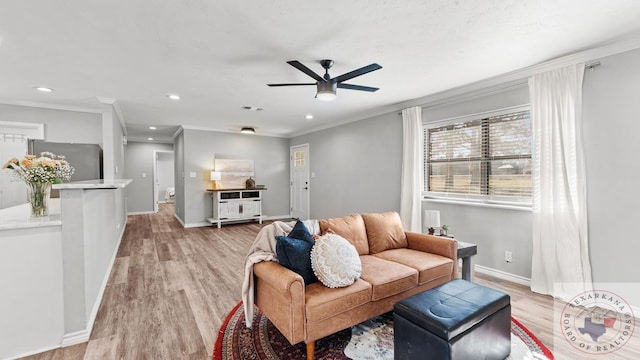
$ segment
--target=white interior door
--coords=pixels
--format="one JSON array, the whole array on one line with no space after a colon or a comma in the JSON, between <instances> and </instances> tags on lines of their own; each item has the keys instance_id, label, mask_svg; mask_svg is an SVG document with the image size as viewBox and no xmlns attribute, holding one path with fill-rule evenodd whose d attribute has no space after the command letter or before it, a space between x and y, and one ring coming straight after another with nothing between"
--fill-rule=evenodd
<instances>
[{"instance_id":1,"label":"white interior door","mask_svg":"<svg viewBox=\"0 0 640 360\"><path fill-rule=\"evenodd\" d=\"M291 217L304 220L309 219L310 213L310 194L309 173L310 169L309 164L309 144L290 147L290 161L291 177L290 181L291 189Z\"/></svg>"},{"instance_id":2,"label":"white interior door","mask_svg":"<svg viewBox=\"0 0 640 360\"><path fill-rule=\"evenodd\" d=\"M0 209L2 209L22 204L27 202L27 196L26 187L23 182L13 176L13 170L4 169L0 171ZM0 160L3 164L12 157L21 158L27 153L27 139L22 135L0 134Z\"/></svg>"}]
</instances>

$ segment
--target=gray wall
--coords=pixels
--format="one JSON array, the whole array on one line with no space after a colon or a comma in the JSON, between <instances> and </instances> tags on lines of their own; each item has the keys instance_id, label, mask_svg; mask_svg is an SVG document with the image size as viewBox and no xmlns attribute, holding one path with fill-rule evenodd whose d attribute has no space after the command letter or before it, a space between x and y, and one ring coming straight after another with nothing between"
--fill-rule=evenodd
<instances>
[{"instance_id":1,"label":"gray wall","mask_svg":"<svg viewBox=\"0 0 640 360\"><path fill-rule=\"evenodd\" d=\"M397 113L391 113L296 137L291 139L291 146L308 143L310 151L310 169L315 175L310 181L311 218L323 218L336 217L356 213L394 211L400 211L400 193L402 146L402 119Z\"/></svg>"},{"instance_id":2,"label":"gray wall","mask_svg":"<svg viewBox=\"0 0 640 360\"><path fill-rule=\"evenodd\" d=\"M636 104L640 90L640 49L600 59L602 66L585 74L583 107L585 152L587 171L590 250L594 282L638 281L634 266L637 249L634 225L640 217L636 203L640 196L640 187L636 186L640 173L636 157L640 150L640 142L636 139L640 131L640 107ZM312 179L311 216L317 218L344 215L353 212L395 210L399 209L399 199L402 125L394 113L296 137L291 140L292 145L310 143L311 168L317 175ZM527 278L531 277L532 231L532 217L530 211L423 201L423 209L441 210L441 222L450 225L450 232L463 241L475 242L480 246L476 264ZM427 122L529 103L528 87L524 78L522 84L500 91L487 88L486 95L462 97L457 101L423 108L423 122ZM513 251L513 263L504 262L505 250Z\"/></svg>"},{"instance_id":3,"label":"gray wall","mask_svg":"<svg viewBox=\"0 0 640 360\"><path fill-rule=\"evenodd\" d=\"M637 183L640 176L640 168L637 157L640 152L640 142L637 137L640 132L640 108L639 104L640 84L640 50L633 51L600 59L602 65L585 74L583 99L584 105L584 133L588 197L590 252L594 282L638 282L637 254L639 250L637 228L640 213L637 202L640 198L640 188ZM640 305L640 297L633 302L636 306ZM640 294L636 286L636 295Z\"/></svg>"},{"instance_id":4,"label":"gray wall","mask_svg":"<svg viewBox=\"0 0 640 360\"><path fill-rule=\"evenodd\" d=\"M128 142L125 151L125 169L123 177L133 181L126 187L127 197L127 210L129 213L154 212L153 195L153 174L154 150L162 150L169 151L173 150L173 145L169 144L138 142Z\"/></svg>"},{"instance_id":5,"label":"gray wall","mask_svg":"<svg viewBox=\"0 0 640 360\"><path fill-rule=\"evenodd\" d=\"M622 282L639 281L633 267L635 250L639 248L633 241L637 238L634 225L640 217L636 202L640 197L640 188L636 185L640 170L635 157L640 151L640 143L636 138L640 131L640 109L637 105L637 98L640 91L640 49L600 59L602 66L586 72L583 89L584 142L587 173L590 256L594 282ZM450 225L452 233L462 240L479 243L478 264L528 278L531 276L531 243L532 221L530 212L428 202L423 202L423 209L436 209L441 211L441 221ZM528 102L528 88L524 86L502 93L423 110L423 119L427 121L474 113ZM504 250L513 251L513 263L504 262Z\"/></svg>"},{"instance_id":6,"label":"gray wall","mask_svg":"<svg viewBox=\"0 0 640 360\"><path fill-rule=\"evenodd\" d=\"M121 179L124 178L124 139L124 132L119 117L112 104L102 104L102 119L103 155L103 174L105 180Z\"/></svg>"},{"instance_id":7,"label":"gray wall","mask_svg":"<svg viewBox=\"0 0 640 360\"><path fill-rule=\"evenodd\" d=\"M429 209L441 211L441 223L449 225L451 233L461 240L478 244L478 254L475 259L476 264L498 270L528 278L531 276L532 230L532 220L531 211L514 210L485 206L478 206L427 201L423 201L423 210ZM487 90L488 94L464 98L463 100L452 102L437 106L425 107L422 114L424 123L456 117L500 109L529 103L528 85L524 84L503 90ZM504 254L507 250L513 252L513 262L509 263L504 261Z\"/></svg>"},{"instance_id":8,"label":"gray wall","mask_svg":"<svg viewBox=\"0 0 640 360\"><path fill-rule=\"evenodd\" d=\"M45 141L51 142L72 143L97 144L102 145L102 115L98 113L91 113L49 109L33 107L13 105L0 104L0 121L6 121L36 123L41 123L45 125Z\"/></svg>"},{"instance_id":9,"label":"gray wall","mask_svg":"<svg viewBox=\"0 0 640 360\"><path fill-rule=\"evenodd\" d=\"M212 217L212 203L210 195L206 190L211 187L210 172L214 165L214 158L241 159L254 160L256 184L263 184L269 189L263 193L263 214L268 217L289 216L289 140L281 138L185 129L183 131L184 141L180 143L184 149L184 166L178 169L178 142L176 142L176 177L181 177L184 171L184 221L187 226L203 224L208 217ZM191 172L195 173L197 177L190 177Z\"/></svg>"},{"instance_id":10,"label":"gray wall","mask_svg":"<svg viewBox=\"0 0 640 360\"><path fill-rule=\"evenodd\" d=\"M174 140L174 170L175 182L174 180L176 191L175 214L184 225L185 222L185 176L185 160L184 151L185 153L184 144L185 144L184 137L184 130L178 134Z\"/></svg>"},{"instance_id":11,"label":"gray wall","mask_svg":"<svg viewBox=\"0 0 640 360\"><path fill-rule=\"evenodd\" d=\"M112 116L113 114L113 146L114 156L113 154L115 168L114 173L115 179L121 179L125 178L124 174L125 164L125 146L123 142L124 137L124 133L120 119L116 111L113 111Z\"/></svg>"}]
</instances>

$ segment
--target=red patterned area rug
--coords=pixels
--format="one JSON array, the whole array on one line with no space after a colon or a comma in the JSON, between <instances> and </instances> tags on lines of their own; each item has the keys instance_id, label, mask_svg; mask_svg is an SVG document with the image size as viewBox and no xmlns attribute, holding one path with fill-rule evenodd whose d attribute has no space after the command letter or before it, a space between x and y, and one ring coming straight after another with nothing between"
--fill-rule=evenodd
<instances>
[{"instance_id":1,"label":"red patterned area rug","mask_svg":"<svg viewBox=\"0 0 640 360\"><path fill-rule=\"evenodd\" d=\"M291 345L267 318L256 308L251 329L247 328L245 324L242 303L238 303L223 322L214 347L213 360L261 360L266 359L273 360L306 359L306 347L304 343ZM388 313L316 341L315 352L315 358L320 360L325 359L393 359L393 316ZM531 359L550 360L554 359L551 351L542 344L532 333L516 320L512 318L511 325L512 351L508 359Z\"/></svg>"}]
</instances>

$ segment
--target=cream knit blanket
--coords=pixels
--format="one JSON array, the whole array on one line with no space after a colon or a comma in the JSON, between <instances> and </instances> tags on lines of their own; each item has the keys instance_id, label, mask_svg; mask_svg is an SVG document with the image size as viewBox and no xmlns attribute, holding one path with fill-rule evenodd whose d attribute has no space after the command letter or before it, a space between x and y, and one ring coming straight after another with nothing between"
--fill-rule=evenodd
<instances>
[{"instance_id":1,"label":"cream knit blanket","mask_svg":"<svg viewBox=\"0 0 640 360\"><path fill-rule=\"evenodd\" d=\"M276 250L276 236L285 236L289 234L295 225L295 221L286 223L280 221L276 221L267 225L260 230L248 252L244 264L244 277L242 287L242 298L244 309L246 327L251 328L254 310L254 286L253 265L259 262L266 261L277 261ZM317 220L305 220L303 222L312 235L319 234L319 226Z\"/></svg>"}]
</instances>

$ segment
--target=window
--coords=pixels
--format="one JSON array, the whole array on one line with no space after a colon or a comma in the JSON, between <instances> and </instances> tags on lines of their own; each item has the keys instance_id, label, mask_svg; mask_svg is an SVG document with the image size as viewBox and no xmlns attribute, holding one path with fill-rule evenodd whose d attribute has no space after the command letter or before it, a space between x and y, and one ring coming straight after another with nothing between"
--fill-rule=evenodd
<instances>
[{"instance_id":1,"label":"window","mask_svg":"<svg viewBox=\"0 0 640 360\"><path fill-rule=\"evenodd\" d=\"M488 115L440 122L437 126L429 125L424 127L425 190L430 197L441 197L501 202L531 203L532 185L531 181L532 151L532 140L529 108L521 107Z\"/></svg>"},{"instance_id":2,"label":"window","mask_svg":"<svg viewBox=\"0 0 640 360\"><path fill-rule=\"evenodd\" d=\"M305 165L305 151L295 151L294 154L294 167L304 167Z\"/></svg>"}]
</instances>

